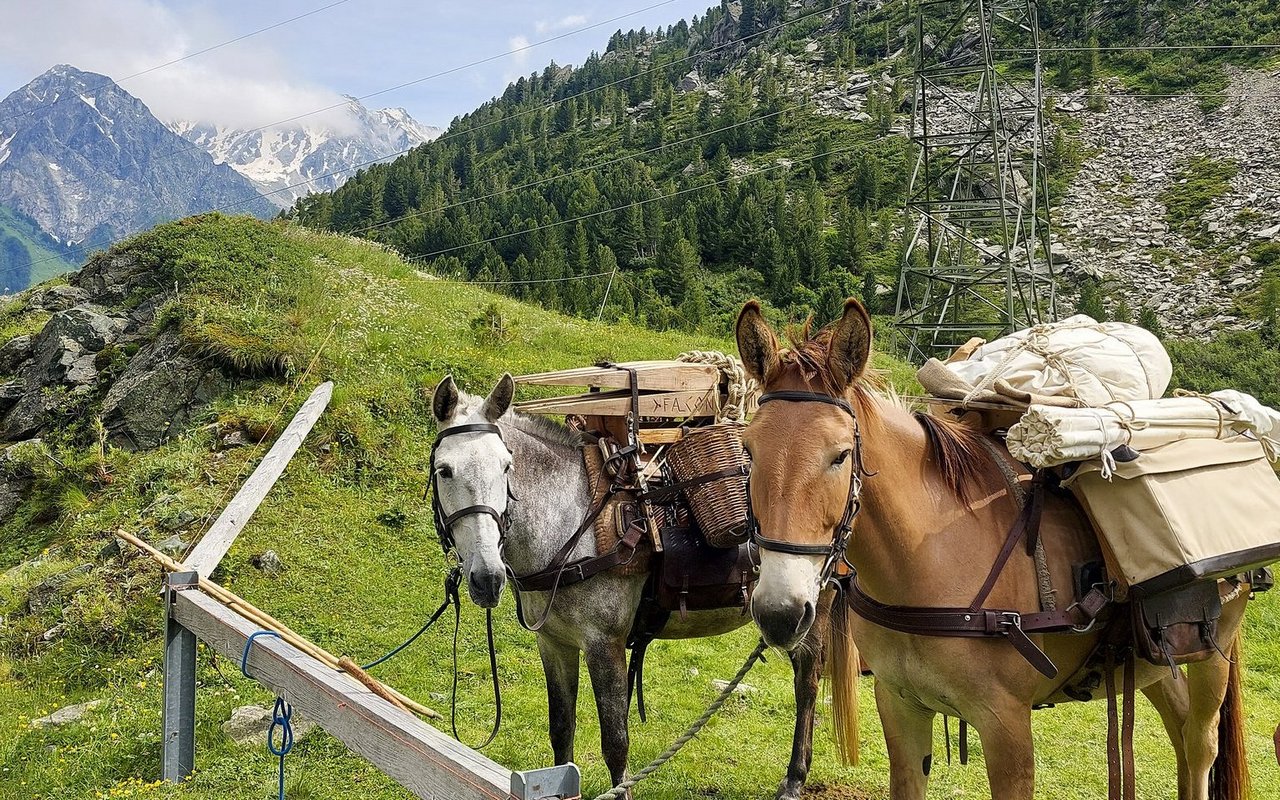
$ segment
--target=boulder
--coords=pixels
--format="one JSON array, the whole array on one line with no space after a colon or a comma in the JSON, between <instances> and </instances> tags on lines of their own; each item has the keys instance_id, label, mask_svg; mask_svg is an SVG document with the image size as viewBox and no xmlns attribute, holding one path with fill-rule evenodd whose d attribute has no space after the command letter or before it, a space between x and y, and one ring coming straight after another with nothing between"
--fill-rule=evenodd
<instances>
[{"instance_id":1,"label":"boulder","mask_svg":"<svg viewBox=\"0 0 1280 800\"><path fill-rule=\"evenodd\" d=\"M142 263L132 253L116 254L102 253L92 258L81 270L70 277L73 285L86 291L94 302L118 302L128 298L136 289L144 289L154 293L161 291L167 286L167 282L161 283L161 271Z\"/></svg>"},{"instance_id":2,"label":"boulder","mask_svg":"<svg viewBox=\"0 0 1280 800\"><path fill-rule=\"evenodd\" d=\"M180 340L174 332L166 332L135 355L122 375L114 383L103 401L103 418L114 445L134 449L149 449L184 431L194 415L222 393L228 385L226 379L216 367L196 360L181 352Z\"/></svg>"},{"instance_id":3,"label":"boulder","mask_svg":"<svg viewBox=\"0 0 1280 800\"><path fill-rule=\"evenodd\" d=\"M52 340L65 339L75 342L88 352L100 352L106 345L115 341L124 329L124 324L119 320L104 314L101 309L86 304L55 313L37 336L32 346L38 353L44 343Z\"/></svg>"},{"instance_id":4,"label":"boulder","mask_svg":"<svg viewBox=\"0 0 1280 800\"><path fill-rule=\"evenodd\" d=\"M25 463L18 458L16 448L41 445L38 439L7 446L0 455L0 523L6 522L17 509L34 480L34 476Z\"/></svg>"},{"instance_id":5,"label":"boulder","mask_svg":"<svg viewBox=\"0 0 1280 800\"><path fill-rule=\"evenodd\" d=\"M65 707L56 711L45 717L37 719L31 721L31 727L45 729L59 727L82 721L91 711L103 705L104 700L94 700L87 702Z\"/></svg>"},{"instance_id":6,"label":"boulder","mask_svg":"<svg viewBox=\"0 0 1280 800\"><path fill-rule=\"evenodd\" d=\"M231 716L222 726L223 733L239 746L265 746L267 734L271 726L273 710L262 706L251 705L234 708ZM303 719L295 712L290 721L295 741L300 741L318 726L315 722Z\"/></svg>"},{"instance_id":7,"label":"boulder","mask_svg":"<svg viewBox=\"0 0 1280 800\"><path fill-rule=\"evenodd\" d=\"M286 570L286 566L276 551L272 550L268 550L260 554L250 557L250 564L255 568L270 576L275 576L281 574Z\"/></svg>"},{"instance_id":8,"label":"boulder","mask_svg":"<svg viewBox=\"0 0 1280 800\"><path fill-rule=\"evenodd\" d=\"M0 347L0 373L7 374L13 374L21 364L31 357L33 350L32 337L28 335L19 335Z\"/></svg>"},{"instance_id":9,"label":"boulder","mask_svg":"<svg viewBox=\"0 0 1280 800\"><path fill-rule=\"evenodd\" d=\"M32 309L50 311L63 311L84 303L89 299L89 293L82 288L65 284L52 286L34 293L27 301L27 308Z\"/></svg>"},{"instance_id":10,"label":"boulder","mask_svg":"<svg viewBox=\"0 0 1280 800\"><path fill-rule=\"evenodd\" d=\"M683 77L677 87L677 91L681 93L691 92L700 90L705 86L696 69L691 71Z\"/></svg>"}]
</instances>

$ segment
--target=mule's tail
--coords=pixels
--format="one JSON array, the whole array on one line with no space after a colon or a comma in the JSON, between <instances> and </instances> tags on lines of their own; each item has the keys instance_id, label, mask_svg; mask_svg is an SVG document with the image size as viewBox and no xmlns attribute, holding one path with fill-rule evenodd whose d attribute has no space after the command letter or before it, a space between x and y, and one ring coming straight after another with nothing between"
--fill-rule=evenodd
<instances>
[{"instance_id":1,"label":"mule's tail","mask_svg":"<svg viewBox=\"0 0 1280 800\"><path fill-rule=\"evenodd\" d=\"M829 687L833 720L833 733L837 752L842 762L847 765L858 764L859 738L859 711L858 686L860 661L849 623L849 608L842 595L838 595L833 604L826 648Z\"/></svg>"},{"instance_id":2,"label":"mule's tail","mask_svg":"<svg viewBox=\"0 0 1280 800\"><path fill-rule=\"evenodd\" d=\"M1238 631L1230 649L1231 660L1226 694L1220 709L1218 729L1218 754L1209 772L1209 797L1213 800L1247 800L1250 796L1250 781L1247 758L1241 669L1242 651L1242 633Z\"/></svg>"}]
</instances>

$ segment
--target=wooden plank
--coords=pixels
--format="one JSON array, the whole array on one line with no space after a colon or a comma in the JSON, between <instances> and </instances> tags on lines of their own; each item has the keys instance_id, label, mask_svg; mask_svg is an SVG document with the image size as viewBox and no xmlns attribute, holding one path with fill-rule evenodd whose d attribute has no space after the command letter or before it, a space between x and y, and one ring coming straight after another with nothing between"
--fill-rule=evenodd
<instances>
[{"instance_id":1,"label":"wooden plank","mask_svg":"<svg viewBox=\"0 0 1280 800\"><path fill-rule=\"evenodd\" d=\"M719 369L713 365L671 361L652 361L621 364L637 369L637 385L642 390L661 390L666 391L689 390L708 390L718 386L720 379ZM616 369L596 367L574 369L525 375L514 378L517 384L551 386L578 386L608 389L630 389L628 373Z\"/></svg>"},{"instance_id":2,"label":"wooden plank","mask_svg":"<svg viewBox=\"0 0 1280 800\"><path fill-rule=\"evenodd\" d=\"M624 416L630 412L632 398L627 390L607 392L597 392L566 397L536 399L517 403L515 408L523 413L546 414L576 414L583 415ZM713 417L719 409L719 393L713 390L686 390L669 392L655 392L642 394L639 399L640 416L664 418Z\"/></svg>"},{"instance_id":3,"label":"wooden plank","mask_svg":"<svg viewBox=\"0 0 1280 800\"><path fill-rule=\"evenodd\" d=\"M681 440L684 435L684 431L678 427L672 427L670 428L661 428L641 429L639 433L639 438L642 444L649 445L666 445L673 444Z\"/></svg>"},{"instance_id":4,"label":"wooden plank","mask_svg":"<svg viewBox=\"0 0 1280 800\"><path fill-rule=\"evenodd\" d=\"M341 673L327 667L287 643L273 637L261 637L255 640L248 662L250 676L289 702L300 715L311 719L419 798L455 798L459 800L510 800L511 771L463 745L378 696ZM260 628L196 588L177 592L173 610L174 619L227 659L239 665L247 638Z\"/></svg>"},{"instance_id":5,"label":"wooden plank","mask_svg":"<svg viewBox=\"0 0 1280 800\"><path fill-rule=\"evenodd\" d=\"M332 395L333 382L325 382L316 388L246 482L184 561L185 568L199 573L201 577L208 578L227 552L249 519L280 476L328 404Z\"/></svg>"}]
</instances>

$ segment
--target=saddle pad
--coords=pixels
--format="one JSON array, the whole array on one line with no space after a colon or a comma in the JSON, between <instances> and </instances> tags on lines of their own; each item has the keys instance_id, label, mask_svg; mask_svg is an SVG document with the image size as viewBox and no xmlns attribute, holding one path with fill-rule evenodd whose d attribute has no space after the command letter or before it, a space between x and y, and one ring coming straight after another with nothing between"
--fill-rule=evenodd
<instances>
[{"instance_id":1,"label":"saddle pad","mask_svg":"<svg viewBox=\"0 0 1280 800\"><path fill-rule=\"evenodd\" d=\"M615 548L621 537L620 526L625 515L621 513L624 506L633 503L630 493L621 493L612 500L598 517L593 527L594 536L598 553L605 553ZM593 445L582 448L593 504L607 492L610 479L605 475L603 456L599 448ZM647 533L641 540L631 561L609 570L614 574L625 576L648 574L653 550Z\"/></svg>"}]
</instances>

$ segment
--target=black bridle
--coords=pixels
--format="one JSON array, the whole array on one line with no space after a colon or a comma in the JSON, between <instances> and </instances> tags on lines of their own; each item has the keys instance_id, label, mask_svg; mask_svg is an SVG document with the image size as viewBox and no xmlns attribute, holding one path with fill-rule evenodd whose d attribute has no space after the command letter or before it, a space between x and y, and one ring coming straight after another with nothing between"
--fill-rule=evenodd
<instances>
[{"instance_id":1,"label":"black bridle","mask_svg":"<svg viewBox=\"0 0 1280 800\"><path fill-rule=\"evenodd\" d=\"M468 506L446 514L440 502L437 481L436 454L442 440L450 436L471 433L488 433L497 435L506 447L500 428L495 423L468 423L439 431L432 449L429 466L430 472L427 491L430 495L435 526L442 548L446 554L455 549L455 542L452 532L452 526L459 519L474 515L484 515L493 518L499 531L499 548L504 544L510 523L509 512L500 512L490 506L481 504ZM516 500L508 477L506 481L506 495L510 501Z\"/></svg>"},{"instance_id":2,"label":"black bridle","mask_svg":"<svg viewBox=\"0 0 1280 800\"><path fill-rule=\"evenodd\" d=\"M803 391L777 391L762 395L757 402L761 406L772 401L803 402L816 402L834 406L845 412L853 421L855 441L847 501L843 514L833 533L832 541L827 544L795 543L763 536L751 502L749 477L747 482L748 528L750 540L756 548L785 554L825 557L819 580L824 587L832 579L838 563L843 562L850 568L845 552L852 534L853 523L859 511L863 477L870 477L873 473L866 471L862 456L862 442L858 418L851 404L845 399L826 394Z\"/></svg>"}]
</instances>

